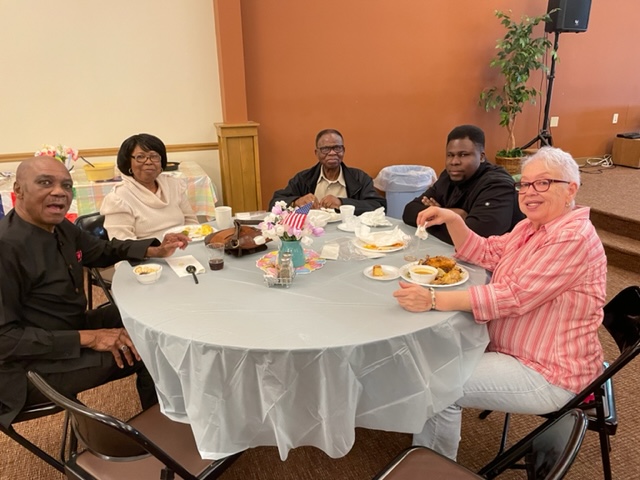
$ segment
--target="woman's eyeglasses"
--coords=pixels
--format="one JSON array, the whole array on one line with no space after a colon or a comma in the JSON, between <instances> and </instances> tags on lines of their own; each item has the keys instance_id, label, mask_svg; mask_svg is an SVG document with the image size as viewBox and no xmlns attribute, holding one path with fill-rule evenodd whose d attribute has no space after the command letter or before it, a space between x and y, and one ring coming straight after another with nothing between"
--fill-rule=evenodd
<instances>
[{"instance_id":1,"label":"woman's eyeglasses","mask_svg":"<svg viewBox=\"0 0 640 480\"><path fill-rule=\"evenodd\" d=\"M158 153L152 152L153 153L145 154L140 154L130 157L138 163L141 164L146 163L147 159L152 161L154 163L158 163L161 161L161 157Z\"/></svg>"},{"instance_id":2,"label":"woman's eyeglasses","mask_svg":"<svg viewBox=\"0 0 640 480\"><path fill-rule=\"evenodd\" d=\"M569 181L553 179L540 179L533 182L515 182L515 189L519 194L524 194L531 185L537 193L542 193L548 191L552 183L564 183L568 184L572 182Z\"/></svg>"},{"instance_id":3,"label":"woman's eyeglasses","mask_svg":"<svg viewBox=\"0 0 640 480\"><path fill-rule=\"evenodd\" d=\"M344 152L344 146L342 145L336 145L332 146L328 146L318 147L318 149L321 153L325 155L330 153L331 151L332 150L337 153L339 154Z\"/></svg>"}]
</instances>

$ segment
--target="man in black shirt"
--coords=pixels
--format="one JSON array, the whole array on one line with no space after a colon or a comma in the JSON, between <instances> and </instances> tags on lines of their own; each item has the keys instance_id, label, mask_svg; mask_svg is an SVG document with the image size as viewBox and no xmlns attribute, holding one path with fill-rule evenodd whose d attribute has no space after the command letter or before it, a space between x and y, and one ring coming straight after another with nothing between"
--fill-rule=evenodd
<instances>
[{"instance_id":1,"label":"man in black shirt","mask_svg":"<svg viewBox=\"0 0 640 480\"><path fill-rule=\"evenodd\" d=\"M157 402L153 383L123 325L117 308L113 305L87 312L84 288L83 266L109 266L120 260L142 260L149 257L168 257L177 249L186 247L188 240L183 234L167 235L161 243L155 239L135 241L103 241L81 230L64 218L71 204L73 182L64 164L50 157L34 157L21 163L17 170L14 188L16 207L0 220L0 422L7 427L24 406L44 401L40 393L28 383L25 373L29 370L38 371L57 389L67 396L73 396L82 391L134 373L138 373L137 384L143 408L147 408Z\"/></svg>"},{"instance_id":2,"label":"man in black shirt","mask_svg":"<svg viewBox=\"0 0 640 480\"><path fill-rule=\"evenodd\" d=\"M470 229L482 236L500 235L509 231L524 217L519 208L513 179L504 168L488 163L484 152L485 136L481 129L472 125L463 125L455 128L449 133L447 140L445 169L436 182L421 195L406 205L403 214L403 219L406 224L415 226L418 213L430 206L438 206L450 209L460 215ZM445 225L427 226L428 232L446 243L453 244Z\"/></svg>"}]
</instances>

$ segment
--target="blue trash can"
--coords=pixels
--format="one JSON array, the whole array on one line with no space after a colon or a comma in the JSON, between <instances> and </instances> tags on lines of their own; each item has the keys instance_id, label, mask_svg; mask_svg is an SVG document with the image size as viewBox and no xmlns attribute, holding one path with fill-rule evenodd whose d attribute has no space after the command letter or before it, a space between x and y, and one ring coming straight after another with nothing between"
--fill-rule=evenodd
<instances>
[{"instance_id":1,"label":"blue trash can","mask_svg":"<svg viewBox=\"0 0 640 480\"><path fill-rule=\"evenodd\" d=\"M387 206L386 215L401 220L405 205L424 192L437 178L435 171L430 167L418 165L393 165L382 169L374 180L374 187L384 192L387 200Z\"/></svg>"}]
</instances>

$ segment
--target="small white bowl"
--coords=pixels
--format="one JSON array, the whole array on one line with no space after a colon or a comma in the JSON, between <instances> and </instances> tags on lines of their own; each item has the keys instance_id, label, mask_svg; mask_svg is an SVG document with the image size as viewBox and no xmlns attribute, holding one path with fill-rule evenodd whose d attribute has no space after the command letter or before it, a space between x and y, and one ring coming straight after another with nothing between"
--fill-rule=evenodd
<instances>
[{"instance_id":1,"label":"small white bowl","mask_svg":"<svg viewBox=\"0 0 640 480\"><path fill-rule=\"evenodd\" d=\"M409 267L409 273L412 280L418 283L429 284L436 278L438 271L437 269L431 266L425 265L413 265Z\"/></svg>"},{"instance_id":2,"label":"small white bowl","mask_svg":"<svg viewBox=\"0 0 640 480\"><path fill-rule=\"evenodd\" d=\"M151 284L156 282L160 277L162 273L162 265L151 263L148 264L140 265L133 268L133 271L138 281L143 284Z\"/></svg>"}]
</instances>

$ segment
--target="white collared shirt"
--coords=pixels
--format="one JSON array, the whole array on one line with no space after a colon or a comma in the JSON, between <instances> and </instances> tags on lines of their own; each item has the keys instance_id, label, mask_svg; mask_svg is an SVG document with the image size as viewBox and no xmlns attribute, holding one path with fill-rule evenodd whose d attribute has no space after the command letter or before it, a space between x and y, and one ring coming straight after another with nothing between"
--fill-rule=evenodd
<instances>
[{"instance_id":1,"label":"white collared shirt","mask_svg":"<svg viewBox=\"0 0 640 480\"><path fill-rule=\"evenodd\" d=\"M340 166L340 174L336 180L328 180L324 174L324 168L321 168L321 173L318 179L314 194L319 199L321 199L328 195L332 195L338 198L346 198L347 196L346 184L344 178L342 166Z\"/></svg>"}]
</instances>

